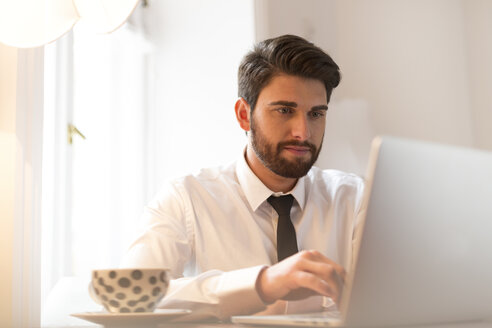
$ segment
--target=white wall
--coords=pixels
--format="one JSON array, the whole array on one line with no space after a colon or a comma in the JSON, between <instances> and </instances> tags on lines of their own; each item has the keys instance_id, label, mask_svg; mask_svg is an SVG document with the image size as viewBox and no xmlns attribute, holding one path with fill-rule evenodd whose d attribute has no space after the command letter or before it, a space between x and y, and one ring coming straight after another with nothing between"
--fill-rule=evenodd
<instances>
[{"instance_id":1,"label":"white wall","mask_svg":"<svg viewBox=\"0 0 492 328\"><path fill-rule=\"evenodd\" d=\"M471 128L471 120L467 82L467 73L461 1L449 0L415 1L402 1L380 0L371 3L361 1L337 2L337 39L335 53L344 72L344 82L337 94L339 98L361 98L368 101L372 114L374 128L377 133L384 133L471 146L473 142Z\"/></svg>"},{"instance_id":2,"label":"white wall","mask_svg":"<svg viewBox=\"0 0 492 328\"><path fill-rule=\"evenodd\" d=\"M0 272L0 311L0 325L4 327L11 327L12 323L12 285L13 237L15 179L15 158L16 154L15 131L16 78L17 58L17 50L0 44L0 155L0 261L2 268Z\"/></svg>"},{"instance_id":3,"label":"white wall","mask_svg":"<svg viewBox=\"0 0 492 328\"><path fill-rule=\"evenodd\" d=\"M483 149L492 150L492 93L491 93L492 81L492 1L486 0L468 0L463 2L465 22L465 46L467 50L467 63L469 71L469 87L471 98L471 103L473 122L473 130L475 141L475 146Z\"/></svg>"},{"instance_id":4,"label":"white wall","mask_svg":"<svg viewBox=\"0 0 492 328\"><path fill-rule=\"evenodd\" d=\"M370 138L377 134L386 134L446 143L492 149L492 128L491 101L488 90L492 77L492 65L487 58L492 58L491 25L492 17L491 2L475 0L374 0L370 1L354 0L308 0L303 2L292 0L257 1L258 20L258 38L270 37L286 33L294 33L306 37L328 51L340 66L343 76L341 85L336 89L329 112L324 150L317 164L323 167L334 167L363 174L368 152Z\"/></svg>"},{"instance_id":5,"label":"white wall","mask_svg":"<svg viewBox=\"0 0 492 328\"><path fill-rule=\"evenodd\" d=\"M6 46L0 43L0 122L0 131L7 133L15 133L15 115L16 93L17 52L16 48Z\"/></svg>"},{"instance_id":6,"label":"white wall","mask_svg":"<svg viewBox=\"0 0 492 328\"><path fill-rule=\"evenodd\" d=\"M235 120L234 106L237 96L237 70L240 60L246 51L253 46L254 38L253 1L249 0L232 1L222 0L201 1L197 0L180 1L167 0L150 2L150 15L147 19L149 36L156 46L153 62L155 77L153 105L154 127L157 137L151 153L155 154L156 185L171 177L184 175L203 167L224 164L237 158L246 142L246 137Z\"/></svg>"}]
</instances>

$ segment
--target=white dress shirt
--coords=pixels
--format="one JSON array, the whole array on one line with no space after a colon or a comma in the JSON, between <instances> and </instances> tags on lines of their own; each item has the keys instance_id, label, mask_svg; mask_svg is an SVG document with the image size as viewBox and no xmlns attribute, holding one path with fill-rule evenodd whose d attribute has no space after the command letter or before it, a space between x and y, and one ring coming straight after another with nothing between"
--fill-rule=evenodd
<instances>
[{"instance_id":1,"label":"white dress shirt","mask_svg":"<svg viewBox=\"0 0 492 328\"><path fill-rule=\"evenodd\" d=\"M237 162L228 166L201 170L197 175L191 175L172 181L163 188L144 210L143 219L143 231L130 247L122 263L122 267L169 267L172 279L167 295L158 306L164 308L184 308L193 310L193 319L216 318L225 319L232 315L251 314L266 308L256 291L255 285L258 274L263 267L277 263L276 234L278 215L266 199L274 193L265 186L252 171L243 156ZM305 177L300 178L294 188L289 192L295 199L291 212L291 218L296 231L299 250L316 249L349 271L351 267L353 239L361 204L364 184L360 177L334 170L323 170L313 167ZM291 309L298 307L292 301Z\"/></svg>"}]
</instances>

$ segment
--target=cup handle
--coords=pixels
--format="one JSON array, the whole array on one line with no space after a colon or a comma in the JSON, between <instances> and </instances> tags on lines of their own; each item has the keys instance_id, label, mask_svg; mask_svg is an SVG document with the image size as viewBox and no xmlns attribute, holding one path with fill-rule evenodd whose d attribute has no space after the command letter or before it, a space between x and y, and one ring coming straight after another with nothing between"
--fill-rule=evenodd
<instances>
[{"instance_id":1,"label":"cup handle","mask_svg":"<svg viewBox=\"0 0 492 328\"><path fill-rule=\"evenodd\" d=\"M89 294L93 301L94 300L97 304L102 305L102 304L97 295L94 289L92 282L90 282L88 288Z\"/></svg>"}]
</instances>

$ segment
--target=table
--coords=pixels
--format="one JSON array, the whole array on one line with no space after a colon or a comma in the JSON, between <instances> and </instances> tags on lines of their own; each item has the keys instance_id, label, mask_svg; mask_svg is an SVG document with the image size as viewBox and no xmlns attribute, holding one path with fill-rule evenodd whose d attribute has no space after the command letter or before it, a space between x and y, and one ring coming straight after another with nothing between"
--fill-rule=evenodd
<instances>
[{"instance_id":1,"label":"table","mask_svg":"<svg viewBox=\"0 0 492 328\"><path fill-rule=\"evenodd\" d=\"M259 326L251 326L241 325L230 323L171 323L167 324L160 324L157 328L218 328L230 328L261 327ZM492 322L465 322L461 323L446 324L432 325L427 325L417 326L414 328L492 328ZM41 327L44 328L89 328L104 327L97 325L89 325L83 326L76 326L54 327ZM412 328L412 326L406 326L403 328ZM273 328L272 326L268 326L268 328Z\"/></svg>"}]
</instances>

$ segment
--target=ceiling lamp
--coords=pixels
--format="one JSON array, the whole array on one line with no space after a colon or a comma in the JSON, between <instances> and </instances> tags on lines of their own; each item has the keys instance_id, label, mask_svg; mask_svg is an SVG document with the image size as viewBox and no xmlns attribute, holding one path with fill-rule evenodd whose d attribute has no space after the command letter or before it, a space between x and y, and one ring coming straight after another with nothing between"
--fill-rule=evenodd
<instances>
[{"instance_id":1,"label":"ceiling lamp","mask_svg":"<svg viewBox=\"0 0 492 328\"><path fill-rule=\"evenodd\" d=\"M10 46L21 48L28 48L41 46L56 40L65 34L79 21L96 33L108 33L114 31L124 23L134 10L140 0L0 0L0 42Z\"/></svg>"}]
</instances>

